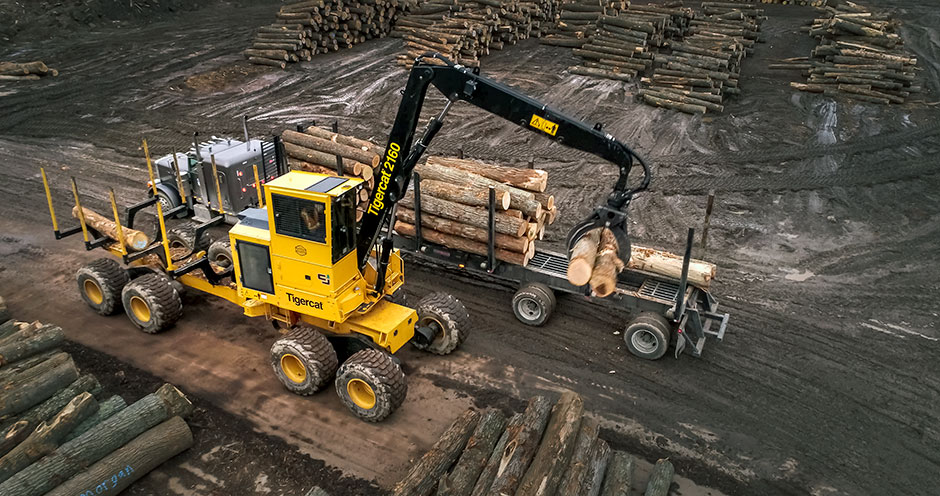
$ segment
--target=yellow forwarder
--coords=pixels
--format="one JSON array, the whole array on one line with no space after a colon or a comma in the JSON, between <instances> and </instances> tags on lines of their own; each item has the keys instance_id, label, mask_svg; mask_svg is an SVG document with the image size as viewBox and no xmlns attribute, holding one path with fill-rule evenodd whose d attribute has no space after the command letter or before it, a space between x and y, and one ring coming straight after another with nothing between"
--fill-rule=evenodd
<instances>
[{"instance_id":1,"label":"yellow forwarder","mask_svg":"<svg viewBox=\"0 0 940 496\"><path fill-rule=\"evenodd\" d=\"M272 345L272 365L280 381L293 392L307 396L321 389L335 376L336 393L353 413L366 421L381 421L402 404L408 389L398 361L390 356L411 340L418 347L439 354L451 353L467 336L468 316L462 304L450 295L436 292L423 298L416 310L390 301L403 284L403 264L397 250L390 254L381 274L372 262L359 269L357 255L356 204L363 180L297 171L291 171L264 185L262 208L248 208L239 214L240 220L229 232L229 239L213 243L212 250L224 245L228 257L213 256L218 263L230 258L231 264L223 269L202 252L174 255L174 244L187 245L179 232L165 230L163 208L154 197L130 208L122 225L111 194L117 241L97 235L80 214L81 227L60 233L47 185L46 191L57 238L84 232L87 248L103 247L126 262L124 266L111 258L98 259L78 270L78 283L83 299L102 315L113 314L123 306L130 319L144 332L157 333L173 325L182 314L179 284L224 298L242 307L246 316L273 319L292 331ZM159 240L143 250L130 253L121 232L133 223L134 214L143 207L156 205L160 222ZM336 349L355 350L340 366ZM78 211L83 211L75 182L72 187ZM202 232L188 236L198 240Z\"/></svg>"}]
</instances>

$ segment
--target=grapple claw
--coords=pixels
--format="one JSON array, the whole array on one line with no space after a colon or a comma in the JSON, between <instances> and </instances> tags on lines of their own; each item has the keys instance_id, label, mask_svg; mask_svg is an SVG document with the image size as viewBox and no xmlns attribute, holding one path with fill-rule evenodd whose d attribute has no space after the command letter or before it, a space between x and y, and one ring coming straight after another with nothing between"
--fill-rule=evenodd
<instances>
[{"instance_id":1,"label":"grapple claw","mask_svg":"<svg viewBox=\"0 0 940 496\"><path fill-rule=\"evenodd\" d=\"M627 216L626 212L604 206L598 208L587 218L574 226L567 236L567 253L570 260L573 249L578 240L591 231L598 228L609 228L617 240L618 244L618 256L626 266L629 262L631 255L631 244L627 232Z\"/></svg>"}]
</instances>

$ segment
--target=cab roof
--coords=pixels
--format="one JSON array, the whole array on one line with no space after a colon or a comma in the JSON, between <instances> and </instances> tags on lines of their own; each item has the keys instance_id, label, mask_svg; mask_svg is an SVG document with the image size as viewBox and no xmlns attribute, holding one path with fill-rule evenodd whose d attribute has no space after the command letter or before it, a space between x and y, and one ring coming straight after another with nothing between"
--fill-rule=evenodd
<instances>
[{"instance_id":1,"label":"cab roof","mask_svg":"<svg viewBox=\"0 0 940 496\"><path fill-rule=\"evenodd\" d=\"M355 188L364 181L359 178L354 178L342 176L333 176L324 174L301 171L291 171L265 184L266 187L280 188L285 190L306 191L325 194L334 197L339 196L348 191Z\"/></svg>"}]
</instances>

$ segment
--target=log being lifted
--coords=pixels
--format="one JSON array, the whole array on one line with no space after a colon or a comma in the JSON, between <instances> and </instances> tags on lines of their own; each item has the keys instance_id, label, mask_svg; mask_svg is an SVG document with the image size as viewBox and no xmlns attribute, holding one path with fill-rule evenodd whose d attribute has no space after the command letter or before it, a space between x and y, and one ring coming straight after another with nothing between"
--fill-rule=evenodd
<instances>
[{"instance_id":1,"label":"log being lifted","mask_svg":"<svg viewBox=\"0 0 940 496\"><path fill-rule=\"evenodd\" d=\"M488 225L488 210L472 207L422 194L421 199L422 213L429 213L473 226L486 229ZM523 219L512 217L504 213L497 212L495 216L495 228L496 232L512 236L523 236L528 228L528 223ZM408 190L400 201L400 205L414 210L414 197L413 190Z\"/></svg>"},{"instance_id":2,"label":"log being lifted","mask_svg":"<svg viewBox=\"0 0 940 496\"><path fill-rule=\"evenodd\" d=\"M567 280L576 286L582 286L586 284L590 281L594 265L597 255L600 238L600 229L595 229L590 231L575 243L570 258L567 273Z\"/></svg>"},{"instance_id":3,"label":"log being lifted","mask_svg":"<svg viewBox=\"0 0 940 496\"><path fill-rule=\"evenodd\" d=\"M601 233L596 257L589 282L592 290L598 297L606 297L613 293L616 288L617 277L623 268L623 263L618 254L619 247L617 241L612 232L608 229L604 228Z\"/></svg>"},{"instance_id":4,"label":"log being lifted","mask_svg":"<svg viewBox=\"0 0 940 496\"><path fill-rule=\"evenodd\" d=\"M488 494L514 494L526 469L534 456L550 415L552 405L550 400L543 396L537 396L530 399L526 409L523 413L522 421L510 431L508 441L502 452L498 470Z\"/></svg>"},{"instance_id":5,"label":"log being lifted","mask_svg":"<svg viewBox=\"0 0 940 496\"><path fill-rule=\"evenodd\" d=\"M108 493L117 494L166 461L192 446L193 442L192 432L184 420L177 415L147 431L103 458L46 494L46 496L70 496L95 493L96 488L106 481Z\"/></svg>"},{"instance_id":6,"label":"log being lifted","mask_svg":"<svg viewBox=\"0 0 940 496\"><path fill-rule=\"evenodd\" d=\"M473 226L423 212L422 217L422 226L436 231L461 237L484 243L488 243L488 233L486 229ZM531 244L527 237L517 237L496 233L494 239L495 247L520 253L528 253ZM397 213L397 220L414 225L416 220L414 210L399 206Z\"/></svg>"},{"instance_id":7,"label":"log being lifted","mask_svg":"<svg viewBox=\"0 0 940 496\"><path fill-rule=\"evenodd\" d=\"M82 207L82 214L86 225L94 229L100 233L115 241L120 240L117 231L117 227L114 221L97 213L86 207ZM145 249L150 243L148 236L142 232L129 228L126 226L122 226L122 232L126 246L129 251L140 251ZM80 216L77 205L72 210L72 216L80 220Z\"/></svg>"},{"instance_id":8,"label":"log being lifted","mask_svg":"<svg viewBox=\"0 0 940 496\"><path fill-rule=\"evenodd\" d=\"M502 183L508 184L521 189L536 192L544 192L547 186L548 172L538 169L526 169L489 164L473 160L436 156L431 156L427 158L427 163L460 169Z\"/></svg>"},{"instance_id":9,"label":"log being lifted","mask_svg":"<svg viewBox=\"0 0 940 496\"><path fill-rule=\"evenodd\" d=\"M98 403L91 394L84 392L72 399L51 421L42 423L19 445L0 459L0 483L8 479L14 474L40 458L53 452L64 439L66 435L80 423L95 412L98 407Z\"/></svg>"},{"instance_id":10,"label":"log being lifted","mask_svg":"<svg viewBox=\"0 0 940 496\"><path fill-rule=\"evenodd\" d=\"M448 234L426 228L422 228L422 235L423 239L447 247L480 255L487 255L488 251L487 244ZM494 255L497 260L518 265L526 266L532 255L528 253L519 253L496 248L494 251ZM405 223L401 221L396 221L394 228L396 232L403 236L413 238L416 236L414 225Z\"/></svg>"},{"instance_id":11,"label":"log being lifted","mask_svg":"<svg viewBox=\"0 0 940 496\"><path fill-rule=\"evenodd\" d=\"M426 163L416 167L416 171L420 174L422 179L430 179L445 182L456 185L470 186L487 189L492 186L498 191L504 191L510 193L510 207L521 210L526 215L532 218L538 218L541 214L542 206L535 198L534 193L510 186L474 173L451 167L430 163Z\"/></svg>"},{"instance_id":12,"label":"log being lifted","mask_svg":"<svg viewBox=\"0 0 940 496\"><path fill-rule=\"evenodd\" d=\"M59 481L66 480L93 464L158 424L173 416L188 416L192 411L192 405L181 392L171 385L165 384L156 392L146 396L84 434L62 445L53 453L44 457L0 484L0 494L15 494L19 496L41 496L52 490Z\"/></svg>"},{"instance_id":13,"label":"log being lifted","mask_svg":"<svg viewBox=\"0 0 940 496\"><path fill-rule=\"evenodd\" d=\"M425 496L429 495L442 476L454 463L460 455L479 422L480 414L469 409L462 415L446 430L437 443L417 462L413 465L408 475L393 488L393 496Z\"/></svg>"},{"instance_id":14,"label":"log being lifted","mask_svg":"<svg viewBox=\"0 0 940 496\"><path fill-rule=\"evenodd\" d=\"M488 207L489 203L489 193L488 189L472 187L467 187L430 179L424 179L421 183L421 188L422 192L441 199L447 200L466 205L482 207ZM495 208L498 210L509 210L511 197L509 193L505 191L494 190L495 198Z\"/></svg>"},{"instance_id":15,"label":"log being lifted","mask_svg":"<svg viewBox=\"0 0 940 496\"><path fill-rule=\"evenodd\" d=\"M486 465L489 457L493 451L506 425L506 419L498 410L490 410L483 414L478 425L468 440L465 449L449 475L443 481L443 488L439 486L437 496L468 496Z\"/></svg>"},{"instance_id":16,"label":"log being lifted","mask_svg":"<svg viewBox=\"0 0 940 496\"><path fill-rule=\"evenodd\" d=\"M527 470L516 492L516 496L549 496L554 495L570 459L583 415L583 400L579 395L571 391L564 391L554 406L538 450Z\"/></svg>"}]
</instances>

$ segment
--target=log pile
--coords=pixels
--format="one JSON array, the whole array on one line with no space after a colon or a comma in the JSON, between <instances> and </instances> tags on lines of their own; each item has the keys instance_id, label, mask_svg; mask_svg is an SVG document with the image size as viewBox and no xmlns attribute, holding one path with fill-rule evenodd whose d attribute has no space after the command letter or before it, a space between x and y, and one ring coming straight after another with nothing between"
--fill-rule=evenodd
<instances>
[{"instance_id":1,"label":"log pile","mask_svg":"<svg viewBox=\"0 0 940 496\"><path fill-rule=\"evenodd\" d=\"M286 130L280 135L289 166L293 170L300 170L338 176L337 165L341 163L344 176L360 178L365 181L364 186L359 193L359 207L357 211L357 220L361 219L375 183L375 171L379 166L379 162L384 155L384 149L372 142L340 134L315 126L311 126L301 130Z\"/></svg>"},{"instance_id":2,"label":"log pile","mask_svg":"<svg viewBox=\"0 0 940 496\"><path fill-rule=\"evenodd\" d=\"M797 90L835 96L840 96L871 103L888 104L903 104L913 94L922 91L915 74L917 58L903 49L903 41L898 33L899 22L882 13L876 13L848 1L827 9L829 17L816 19L808 30L811 35L818 38L819 44L807 59L790 59L781 64L774 64L770 68L801 70L808 78L805 83L792 82L791 86Z\"/></svg>"},{"instance_id":3,"label":"log pile","mask_svg":"<svg viewBox=\"0 0 940 496\"><path fill-rule=\"evenodd\" d=\"M481 412L470 410L461 415L443 434L438 442L414 464L409 472L393 489L393 496L473 496L496 495L538 496L597 495L606 496L625 495L636 482L636 459L629 454L611 449L607 442L598 437L599 429L598 420L586 415L582 398L574 392L564 391L555 403L543 395L530 398L525 410L508 418L498 411L492 410ZM646 496L666 496L674 475L674 466L667 460L658 460L655 465L646 484Z\"/></svg>"},{"instance_id":4,"label":"log pile","mask_svg":"<svg viewBox=\"0 0 940 496\"><path fill-rule=\"evenodd\" d=\"M548 176L546 171L535 169L523 169L483 163L478 161L436 156L431 156L414 170L420 175L422 238L429 242L479 255L488 255L489 188L493 186L495 197L495 226L494 249L495 259L524 266L536 253L535 241L543 238L546 227L554 222L557 214L553 195L545 192ZM416 237L415 193L411 187L399 204L394 230L401 236Z\"/></svg>"},{"instance_id":5,"label":"log pile","mask_svg":"<svg viewBox=\"0 0 940 496\"><path fill-rule=\"evenodd\" d=\"M619 247L616 239L609 229L596 229L589 232L579 240L572 249L567 272L568 281L575 286L582 286L589 284L594 296L605 297L613 293L616 288L617 276L624 268L665 276L678 281L681 277L683 261L682 257L662 250L633 245L629 262L625 267L618 255ZM717 267L710 263L694 259L689 262L688 282L707 291L717 272Z\"/></svg>"},{"instance_id":6,"label":"log pile","mask_svg":"<svg viewBox=\"0 0 940 496\"><path fill-rule=\"evenodd\" d=\"M290 2L280 8L275 23L258 28L253 38L251 47L243 52L250 63L285 68L288 62L309 61L314 55L351 47L370 39L385 37L391 30L392 25L398 15L416 4L418 0L354 0L347 2L340 0L300 0Z\"/></svg>"},{"instance_id":7,"label":"log pile","mask_svg":"<svg viewBox=\"0 0 940 496\"><path fill-rule=\"evenodd\" d=\"M689 21L688 36L666 42L669 52L662 51L654 55L655 68L649 77L640 79L645 87L637 93L644 103L692 114L723 111L723 103L728 96L741 93L738 84L741 64L759 38L760 25L765 19L762 10L746 4L726 2L702 2L702 14Z\"/></svg>"},{"instance_id":8,"label":"log pile","mask_svg":"<svg viewBox=\"0 0 940 496\"><path fill-rule=\"evenodd\" d=\"M521 40L540 36L542 28L554 22L558 6L558 0L430 0L396 21L392 35L403 38L406 44L405 52L397 56L397 64L411 68L416 57L427 52L437 52L457 63L471 67L478 67L482 56L489 54L491 50L500 50Z\"/></svg>"},{"instance_id":9,"label":"log pile","mask_svg":"<svg viewBox=\"0 0 940 496\"><path fill-rule=\"evenodd\" d=\"M7 80L36 80L46 76L58 76L58 70L47 67L42 61L37 61L21 63L0 61L0 81Z\"/></svg>"},{"instance_id":10,"label":"log pile","mask_svg":"<svg viewBox=\"0 0 940 496\"><path fill-rule=\"evenodd\" d=\"M10 320L4 306L0 311L0 494L26 496L118 493L167 460L190 447L193 442L192 433L184 420L192 411L192 405L179 390L168 384L129 406L117 395L106 397L94 376L80 373L69 354L59 349L64 340L62 330L56 326Z\"/></svg>"}]
</instances>

